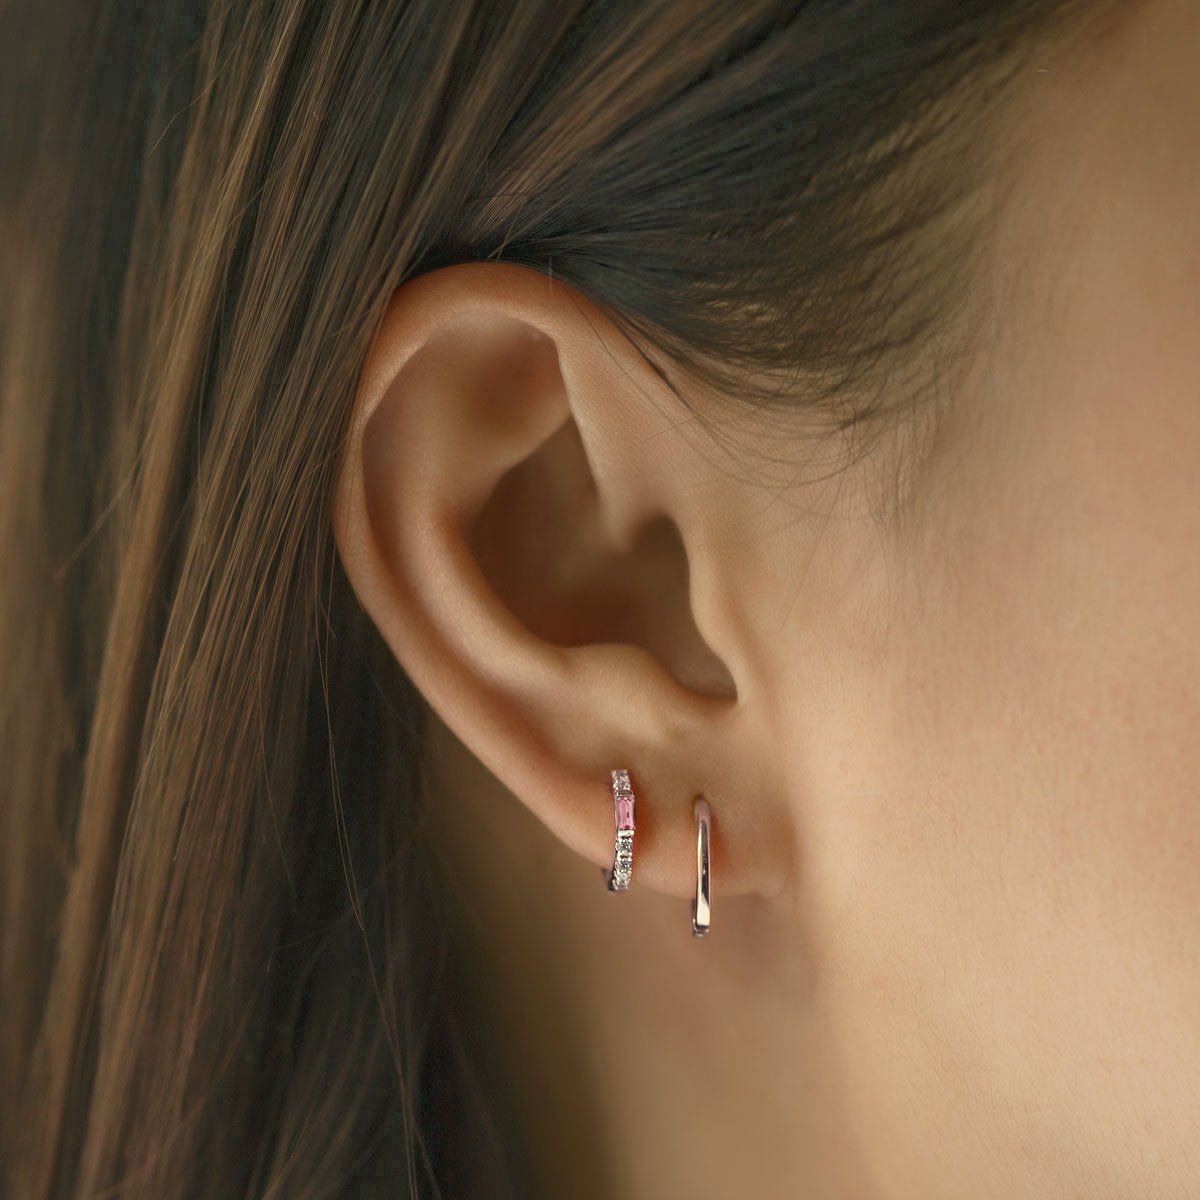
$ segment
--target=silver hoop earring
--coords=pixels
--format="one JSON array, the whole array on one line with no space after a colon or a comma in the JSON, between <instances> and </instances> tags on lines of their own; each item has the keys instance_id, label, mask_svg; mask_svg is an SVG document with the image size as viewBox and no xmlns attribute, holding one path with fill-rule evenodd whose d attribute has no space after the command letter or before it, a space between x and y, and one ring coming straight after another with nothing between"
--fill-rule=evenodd
<instances>
[{"instance_id":1,"label":"silver hoop earring","mask_svg":"<svg viewBox=\"0 0 1200 1200\"><path fill-rule=\"evenodd\" d=\"M614 864L608 878L608 890L612 892L628 891L632 873L636 799L631 786L629 771L625 769L615 769L611 774L615 827Z\"/></svg>"},{"instance_id":2,"label":"silver hoop earring","mask_svg":"<svg viewBox=\"0 0 1200 1200\"><path fill-rule=\"evenodd\" d=\"M694 812L697 830L696 853L696 893L692 905L692 930L695 937L705 937L709 931L711 918L711 873L710 852L711 830L711 810L707 801L701 796L696 796L694 804Z\"/></svg>"}]
</instances>

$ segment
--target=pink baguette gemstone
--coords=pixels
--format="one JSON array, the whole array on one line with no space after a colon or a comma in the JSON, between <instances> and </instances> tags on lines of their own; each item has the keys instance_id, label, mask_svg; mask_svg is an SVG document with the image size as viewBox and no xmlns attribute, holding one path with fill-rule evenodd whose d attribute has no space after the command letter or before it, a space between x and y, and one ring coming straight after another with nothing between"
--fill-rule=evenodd
<instances>
[{"instance_id":1,"label":"pink baguette gemstone","mask_svg":"<svg viewBox=\"0 0 1200 1200\"><path fill-rule=\"evenodd\" d=\"M631 795L619 796L614 797L617 828L623 830L634 830L634 797Z\"/></svg>"}]
</instances>

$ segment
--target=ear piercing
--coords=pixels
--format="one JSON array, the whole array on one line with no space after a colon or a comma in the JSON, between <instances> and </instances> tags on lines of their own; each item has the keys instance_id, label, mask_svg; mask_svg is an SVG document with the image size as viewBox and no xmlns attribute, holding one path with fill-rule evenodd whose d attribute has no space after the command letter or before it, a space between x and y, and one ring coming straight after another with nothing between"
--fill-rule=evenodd
<instances>
[{"instance_id":1,"label":"ear piercing","mask_svg":"<svg viewBox=\"0 0 1200 1200\"><path fill-rule=\"evenodd\" d=\"M613 868L607 874L607 887L610 892L628 891L632 874L636 808L636 797L632 788L628 769L614 769L611 776L615 829ZM704 795L694 796L693 811L696 823L696 892L691 905L692 931L695 937L705 937L709 931L711 920L711 808Z\"/></svg>"},{"instance_id":2,"label":"ear piercing","mask_svg":"<svg viewBox=\"0 0 1200 1200\"><path fill-rule=\"evenodd\" d=\"M615 824L616 828L613 867L608 879L608 888L610 892L628 891L632 872L636 798L631 787L628 769L612 770L612 788Z\"/></svg>"},{"instance_id":3,"label":"ear piercing","mask_svg":"<svg viewBox=\"0 0 1200 1200\"><path fill-rule=\"evenodd\" d=\"M711 877L710 864L711 810L707 801L701 795L694 799L694 811L697 831L696 854L696 893L692 905L692 930L695 937L705 937L709 931L711 916Z\"/></svg>"}]
</instances>

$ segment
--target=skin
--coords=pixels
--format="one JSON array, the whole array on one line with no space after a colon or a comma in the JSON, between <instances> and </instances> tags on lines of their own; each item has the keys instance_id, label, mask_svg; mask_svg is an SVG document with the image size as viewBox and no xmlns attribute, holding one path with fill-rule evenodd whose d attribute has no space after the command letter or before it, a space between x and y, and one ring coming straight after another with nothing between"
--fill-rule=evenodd
<instances>
[{"instance_id":1,"label":"skin","mask_svg":"<svg viewBox=\"0 0 1200 1200\"><path fill-rule=\"evenodd\" d=\"M461 901L535 1163L551 1195L892 1200L1179 1198L1200 1196L1200 100L1200 8L1168 0L1140 5L1105 46L1046 59L1017 101L995 195L1003 200L977 282L986 322L966 374L946 399L903 506L880 516L879 492L906 443L898 437L831 477L832 447L744 418L714 439L586 297L519 267L490 263L446 268L398 291L365 366L333 519L343 562L363 604L432 707L427 794L431 832ZM601 881L613 850L608 771L629 766L640 795L633 889L612 897ZM702 943L689 935L694 868L691 796L707 794L715 816L713 930Z\"/></svg>"}]
</instances>

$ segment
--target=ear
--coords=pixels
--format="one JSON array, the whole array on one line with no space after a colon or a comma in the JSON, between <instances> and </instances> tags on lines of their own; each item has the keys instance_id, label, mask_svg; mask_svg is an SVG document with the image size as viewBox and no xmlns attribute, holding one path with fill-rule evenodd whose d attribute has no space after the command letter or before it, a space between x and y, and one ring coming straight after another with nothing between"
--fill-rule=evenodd
<instances>
[{"instance_id":1,"label":"ear","mask_svg":"<svg viewBox=\"0 0 1200 1200\"><path fill-rule=\"evenodd\" d=\"M339 471L333 518L340 559L362 604L414 683L457 738L563 842L599 868L612 865L614 833L609 771L629 767L639 799L634 884L690 897L695 883L694 795L704 792L713 808L713 871L718 895L778 890L788 863L786 812L749 625L739 603L736 549L747 538L698 424L660 373L602 313L573 288L518 265L477 262L439 269L405 284L394 295L366 360Z\"/></svg>"}]
</instances>

